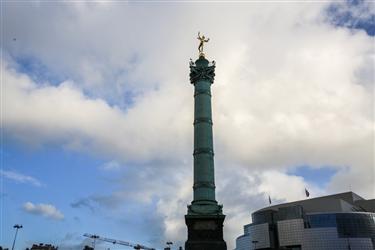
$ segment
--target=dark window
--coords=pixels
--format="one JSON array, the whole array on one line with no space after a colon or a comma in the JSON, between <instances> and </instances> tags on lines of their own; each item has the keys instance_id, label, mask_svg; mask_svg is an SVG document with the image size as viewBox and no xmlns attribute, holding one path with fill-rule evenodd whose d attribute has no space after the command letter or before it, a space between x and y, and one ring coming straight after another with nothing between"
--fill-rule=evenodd
<instances>
[{"instance_id":1,"label":"dark window","mask_svg":"<svg viewBox=\"0 0 375 250\"><path fill-rule=\"evenodd\" d=\"M339 237L366 238L370 238L375 242L375 222L374 224L375 215L367 213L337 213L337 228Z\"/></svg>"},{"instance_id":2,"label":"dark window","mask_svg":"<svg viewBox=\"0 0 375 250\"><path fill-rule=\"evenodd\" d=\"M275 211L265 210L267 211L262 211L255 213L252 214L252 218L253 224L258 224L267 223L272 224L274 221L274 215Z\"/></svg>"},{"instance_id":3,"label":"dark window","mask_svg":"<svg viewBox=\"0 0 375 250\"><path fill-rule=\"evenodd\" d=\"M302 206L296 205L298 206L292 206L288 207L280 208L277 213L277 221L286 220L303 218L303 210Z\"/></svg>"},{"instance_id":4,"label":"dark window","mask_svg":"<svg viewBox=\"0 0 375 250\"><path fill-rule=\"evenodd\" d=\"M336 227L336 214L313 214L311 215L306 215L305 220L305 227L308 228L312 228L331 227Z\"/></svg>"}]
</instances>

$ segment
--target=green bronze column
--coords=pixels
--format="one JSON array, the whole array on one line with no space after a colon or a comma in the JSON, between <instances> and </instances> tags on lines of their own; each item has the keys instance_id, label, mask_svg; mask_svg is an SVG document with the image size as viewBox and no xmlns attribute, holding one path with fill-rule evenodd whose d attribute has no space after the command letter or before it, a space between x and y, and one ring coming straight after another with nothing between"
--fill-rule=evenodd
<instances>
[{"instance_id":1,"label":"green bronze column","mask_svg":"<svg viewBox=\"0 0 375 250\"><path fill-rule=\"evenodd\" d=\"M194 192L192 204L188 206L188 212L185 219L188 229L188 239L185 244L185 250L226 250L226 244L223 238L223 224L225 216L222 212L222 206L217 203L215 196L214 151L213 150L212 115L211 106L211 85L214 81L215 71L215 62L209 62L205 57L203 53L203 42L209 41L199 35L198 37L201 41L199 49L200 54L199 59L194 62L190 61L190 80L194 87L194 150L193 154L194 158L194 184L193 188Z\"/></svg>"},{"instance_id":2,"label":"green bronze column","mask_svg":"<svg viewBox=\"0 0 375 250\"><path fill-rule=\"evenodd\" d=\"M193 154L194 158L194 198L191 206L189 206L188 214L216 214L221 213L221 207L217 203L215 196L214 163L213 141L212 124L211 97L211 84L213 84L215 73L215 64L210 62L201 55L200 58L195 62L190 62L190 80L195 89L194 94L195 103L194 114L194 150Z\"/></svg>"}]
</instances>

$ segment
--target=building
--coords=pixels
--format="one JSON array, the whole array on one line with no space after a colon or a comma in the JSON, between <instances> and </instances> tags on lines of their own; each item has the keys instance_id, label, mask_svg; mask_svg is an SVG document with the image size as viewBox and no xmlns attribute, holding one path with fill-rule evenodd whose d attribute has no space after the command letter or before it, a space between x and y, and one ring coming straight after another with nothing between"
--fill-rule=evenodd
<instances>
[{"instance_id":1,"label":"building","mask_svg":"<svg viewBox=\"0 0 375 250\"><path fill-rule=\"evenodd\" d=\"M257 211L252 214L252 223L244 226L244 234L236 239L236 250L263 249L283 249L306 250L375 250L375 199L367 200L352 192L347 192L338 194L281 204L264 208Z\"/></svg>"},{"instance_id":2,"label":"building","mask_svg":"<svg viewBox=\"0 0 375 250\"><path fill-rule=\"evenodd\" d=\"M58 250L58 247L54 246L50 244L46 244L40 243L39 245L37 244L33 244L33 245L30 250Z\"/></svg>"}]
</instances>

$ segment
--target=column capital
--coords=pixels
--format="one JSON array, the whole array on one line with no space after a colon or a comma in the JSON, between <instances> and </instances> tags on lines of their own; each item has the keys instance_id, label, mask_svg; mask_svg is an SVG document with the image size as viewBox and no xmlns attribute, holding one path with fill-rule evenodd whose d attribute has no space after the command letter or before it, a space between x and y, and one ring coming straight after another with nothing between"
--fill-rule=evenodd
<instances>
[{"instance_id":1,"label":"column capital","mask_svg":"<svg viewBox=\"0 0 375 250\"><path fill-rule=\"evenodd\" d=\"M216 64L215 61L210 62L206 59L204 57L200 57L199 59L194 62L190 59L190 80L192 84L194 84L199 81L203 81L202 80L210 82L212 84L214 81L215 72L215 68Z\"/></svg>"}]
</instances>

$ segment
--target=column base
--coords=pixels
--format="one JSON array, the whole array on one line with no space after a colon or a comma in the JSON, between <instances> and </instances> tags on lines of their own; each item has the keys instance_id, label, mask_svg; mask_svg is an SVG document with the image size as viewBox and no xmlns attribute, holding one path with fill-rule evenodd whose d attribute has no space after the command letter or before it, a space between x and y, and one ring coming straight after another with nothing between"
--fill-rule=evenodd
<instances>
[{"instance_id":1,"label":"column base","mask_svg":"<svg viewBox=\"0 0 375 250\"><path fill-rule=\"evenodd\" d=\"M223 223L226 215L185 215L185 221L188 228L188 239L185 244L185 250L227 250L226 242L223 239Z\"/></svg>"}]
</instances>

